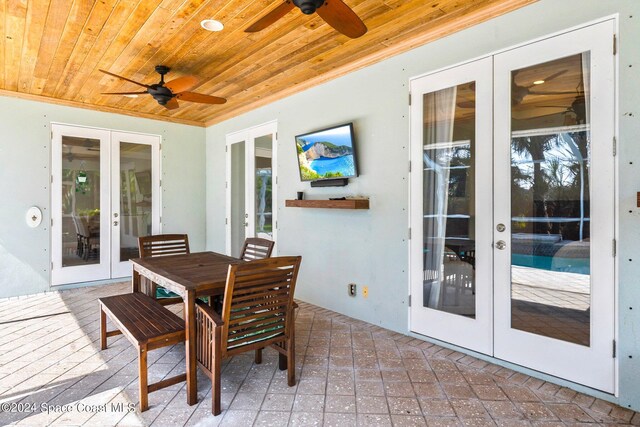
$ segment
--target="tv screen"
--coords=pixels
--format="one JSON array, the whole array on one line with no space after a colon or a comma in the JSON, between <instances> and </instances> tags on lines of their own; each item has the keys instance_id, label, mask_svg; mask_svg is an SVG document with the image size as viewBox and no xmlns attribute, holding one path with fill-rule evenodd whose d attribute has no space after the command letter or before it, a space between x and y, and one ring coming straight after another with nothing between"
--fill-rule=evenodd
<instances>
[{"instance_id":1,"label":"tv screen","mask_svg":"<svg viewBox=\"0 0 640 427\"><path fill-rule=\"evenodd\" d=\"M296 136L296 144L301 181L314 181L326 179L357 177L357 171L354 146L353 127L352 123L346 124L301 135Z\"/></svg>"}]
</instances>

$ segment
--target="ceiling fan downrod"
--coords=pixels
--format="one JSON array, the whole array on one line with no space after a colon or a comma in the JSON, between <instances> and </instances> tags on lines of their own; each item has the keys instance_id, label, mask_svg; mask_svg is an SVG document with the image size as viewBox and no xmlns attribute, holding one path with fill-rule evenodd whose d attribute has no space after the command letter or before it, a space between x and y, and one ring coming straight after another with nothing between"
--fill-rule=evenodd
<instances>
[{"instance_id":1,"label":"ceiling fan downrod","mask_svg":"<svg viewBox=\"0 0 640 427\"><path fill-rule=\"evenodd\" d=\"M316 9L323 5L325 0L292 0L295 5L305 14L308 15L315 13Z\"/></svg>"},{"instance_id":2,"label":"ceiling fan downrod","mask_svg":"<svg viewBox=\"0 0 640 427\"><path fill-rule=\"evenodd\" d=\"M170 71L169 67L162 65L155 66L155 71L161 76L161 80L158 84L152 85L149 87L148 91L157 102L161 105L166 105L175 95L169 89L164 86L164 76Z\"/></svg>"}]
</instances>

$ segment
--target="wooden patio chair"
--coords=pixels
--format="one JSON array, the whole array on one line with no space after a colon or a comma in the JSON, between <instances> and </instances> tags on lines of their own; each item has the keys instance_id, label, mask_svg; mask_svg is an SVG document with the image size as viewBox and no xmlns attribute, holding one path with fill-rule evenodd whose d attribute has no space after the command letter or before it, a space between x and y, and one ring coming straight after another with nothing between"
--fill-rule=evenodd
<instances>
[{"instance_id":1,"label":"wooden patio chair","mask_svg":"<svg viewBox=\"0 0 640 427\"><path fill-rule=\"evenodd\" d=\"M91 256L99 258L100 236L99 229L94 230L92 231L87 220L83 218L78 217L74 214L72 214L72 218L76 231L78 244L77 255L86 261Z\"/></svg>"},{"instance_id":2,"label":"wooden patio chair","mask_svg":"<svg viewBox=\"0 0 640 427\"><path fill-rule=\"evenodd\" d=\"M267 239L261 238L246 238L241 253L240 258L246 261L269 258L271 256L275 242Z\"/></svg>"},{"instance_id":3,"label":"wooden patio chair","mask_svg":"<svg viewBox=\"0 0 640 427\"><path fill-rule=\"evenodd\" d=\"M220 392L221 361L225 358L249 351L259 351L267 346L271 346L279 352L279 366L281 370L287 369L289 387L295 385L295 344L293 298L301 256L268 258L230 266L227 278L221 316L200 300L196 304L197 350L196 355L198 364L212 381L212 414L217 415L221 413Z\"/></svg>"},{"instance_id":4,"label":"wooden patio chair","mask_svg":"<svg viewBox=\"0 0 640 427\"><path fill-rule=\"evenodd\" d=\"M186 254L190 254L188 234L163 234L159 235L142 236L138 238L139 253L141 258L163 256L169 256ZM154 283L145 279L141 284L146 294L155 299L162 305L166 305L183 303L183 299L168 291ZM163 294L163 298L158 298L158 292Z\"/></svg>"}]
</instances>

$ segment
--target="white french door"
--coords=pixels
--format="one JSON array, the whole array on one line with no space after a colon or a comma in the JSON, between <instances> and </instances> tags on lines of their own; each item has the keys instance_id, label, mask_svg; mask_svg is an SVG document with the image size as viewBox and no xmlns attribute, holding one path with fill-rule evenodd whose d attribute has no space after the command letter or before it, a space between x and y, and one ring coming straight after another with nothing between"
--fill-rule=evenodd
<instances>
[{"instance_id":1,"label":"white french door","mask_svg":"<svg viewBox=\"0 0 640 427\"><path fill-rule=\"evenodd\" d=\"M413 331L485 353L490 353L492 348L492 271L491 236L492 108L491 57L411 81L412 115L411 128L412 136L411 217L411 288L412 302L410 323Z\"/></svg>"},{"instance_id":2,"label":"white french door","mask_svg":"<svg viewBox=\"0 0 640 427\"><path fill-rule=\"evenodd\" d=\"M276 184L277 146L277 122L270 122L265 124L226 135L226 253L232 256L239 256L245 239L249 237L259 237L276 241L276 218L277 210L275 206L277 188Z\"/></svg>"},{"instance_id":3,"label":"white french door","mask_svg":"<svg viewBox=\"0 0 640 427\"><path fill-rule=\"evenodd\" d=\"M495 56L494 214L495 268L495 355L500 358L607 392L614 392L614 237L615 186L613 145L614 129L614 59L612 51L613 22L609 21L532 44Z\"/></svg>"},{"instance_id":4,"label":"white french door","mask_svg":"<svg viewBox=\"0 0 640 427\"><path fill-rule=\"evenodd\" d=\"M615 235L614 91L613 21L608 21L534 43L411 81L412 103L411 244L411 330L549 374L607 392L615 391L614 329Z\"/></svg>"},{"instance_id":5,"label":"white french door","mask_svg":"<svg viewBox=\"0 0 640 427\"><path fill-rule=\"evenodd\" d=\"M131 266L129 259L139 257L138 237L160 233L160 164L159 153L160 137L151 135L135 134L113 131L111 135L112 158L111 171L111 234L112 238L111 251L112 277L122 277L131 275Z\"/></svg>"},{"instance_id":6,"label":"white french door","mask_svg":"<svg viewBox=\"0 0 640 427\"><path fill-rule=\"evenodd\" d=\"M137 237L160 232L159 149L160 137L56 124L52 124L52 285L58 285L129 276L131 272L129 259L138 256Z\"/></svg>"}]
</instances>

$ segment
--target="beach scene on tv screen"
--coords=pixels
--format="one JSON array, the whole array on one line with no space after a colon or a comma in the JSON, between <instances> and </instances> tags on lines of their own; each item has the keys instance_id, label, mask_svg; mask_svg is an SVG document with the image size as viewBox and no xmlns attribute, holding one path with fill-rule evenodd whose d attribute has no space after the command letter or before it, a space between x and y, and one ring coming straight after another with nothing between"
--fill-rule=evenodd
<instances>
[{"instance_id":1,"label":"beach scene on tv screen","mask_svg":"<svg viewBox=\"0 0 640 427\"><path fill-rule=\"evenodd\" d=\"M332 178L349 177L355 176L355 169L353 149L349 125L297 137L296 141L301 177L303 181Z\"/></svg>"}]
</instances>

